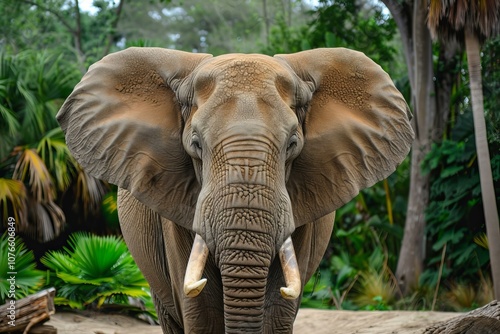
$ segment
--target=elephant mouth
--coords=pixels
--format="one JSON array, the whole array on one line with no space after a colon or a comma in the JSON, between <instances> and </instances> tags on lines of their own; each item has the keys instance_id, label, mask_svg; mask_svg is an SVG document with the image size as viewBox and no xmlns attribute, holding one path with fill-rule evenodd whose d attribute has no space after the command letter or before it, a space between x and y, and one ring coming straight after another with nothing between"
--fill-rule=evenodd
<instances>
[{"instance_id":1,"label":"elephant mouth","mask_svg":"<svg viewBox=\"0 0 500 334\"><path fill-rule=\"evenodd\" d=\"M205 265L209 252L207 245L201 236L197 234L196 235L188 262L184 282L184 293L189 297L195 297L199 295L207 283L207 279L202 277ZM279 252L279 256L286 284L286 286L280 288L280 292L283 298L288 299L296 299L299 295L301 291L301 285L300 274L293 244L291 237L288 237L280 248Z\"/></svg>"}]
</instances>

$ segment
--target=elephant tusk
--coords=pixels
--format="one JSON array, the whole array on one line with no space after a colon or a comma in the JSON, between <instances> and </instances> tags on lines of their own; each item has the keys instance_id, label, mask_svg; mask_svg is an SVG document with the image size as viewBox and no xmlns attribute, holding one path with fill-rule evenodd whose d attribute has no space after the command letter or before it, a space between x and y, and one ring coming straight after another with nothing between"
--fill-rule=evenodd
<instances>
[{"instance_id":1,"label":"elephant tusk","mask_svg":"<svg viewBox=\"0 0 500 334\"><path fill-rule=\"evenodd\" d=\"M286 299L296 299L299 295L301 291L301 282L299 270L297 261L291 237L288 237L284 243L281 247L279 253L280 260L286 283L286 287L281 287L280 290L282 297Z\"/></svg>"},{"instance_id":2,"label":"elephant tusk","mask_svg":"<svg viewBox=\"0 0 500 334\"><path fill-rule=\"evenodd\" d=\"M186 271L184 282L184 293L189 297L194 297L198 296L203 289L207 282L206 278L201 279L205 265L208 255L208 248L204 240L200 235L196 234L191 252L187 266Z\"/></svg>"}]
</instances>

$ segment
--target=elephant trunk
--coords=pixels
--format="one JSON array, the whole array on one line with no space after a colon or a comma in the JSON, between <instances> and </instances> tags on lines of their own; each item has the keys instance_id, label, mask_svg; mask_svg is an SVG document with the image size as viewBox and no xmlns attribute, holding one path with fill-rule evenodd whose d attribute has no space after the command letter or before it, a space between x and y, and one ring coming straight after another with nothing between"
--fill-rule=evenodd
<instances>
[{"instance_id":1,"label":"elephant trunk","mask_svg":"<svg viewBox=\"0 0 500 334\"><path fill-rule=\"evenodd\" d=\"M267 280L271 259L268 254L258 250L244 249L246 251L226 249L221 255L222 262L220 266L223 287L224 303L224 313L226 333L262 333L262 329L264 317L264 308ZM301 291L300 275L291 238L289 237L280 249L280 259L287 286L280 289L283 297L287 299L296 299ZM238 251L241 255L234 255Z\"/></svg>"},{"instance_id":2,"label":"elephant trunk","mask_svg":"<svg viewBox=\"0 0 500 334\"><path fill-rule=\"evenodd\" d=\"M224 305L224 313L226 333L234 333L249 332L262 333L262 329L264 317L264 306L267 280L269 269L272 259L272 253L264 248L272 246L264 239L270 239L269 237L257 232L250 232L246 230L232 230L228 232L230 238L238 239L257 240L264 242L266 246L256 244L250 245L246 242L246 246L242 247L243 244L226 245L220 254L220 260L219 265L221 273L223 287Z\"/></svg>"}]
</instances>

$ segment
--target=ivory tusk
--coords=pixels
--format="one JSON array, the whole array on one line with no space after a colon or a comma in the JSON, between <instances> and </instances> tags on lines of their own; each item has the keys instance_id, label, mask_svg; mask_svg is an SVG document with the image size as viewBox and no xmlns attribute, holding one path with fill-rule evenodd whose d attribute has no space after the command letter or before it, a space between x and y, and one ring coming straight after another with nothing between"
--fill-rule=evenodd
<instances>
[{"instance_id":1,"label":"ivory tusk","mask_svg":"<svg viewBox=\"0 0 500 334\"><path fill-rule=\"evenodd\" d=\"M201 279L205 265L208 255L208 248L204 240L200 235L196 234L191 252L187 266L186 271L184 282L184 293L189 297L194 297L198 296L203 289L206 284L207 280L206 278Z\"/></svg>"},{"instance_id":2,"label":"ivory tusk","mask_svg":"<svg viewBox=\"0 0 500 334\"><path fill-rule=\"evenodd\" d=\"M296 299L299 295L301 291L301 280L296 257L291 237L288 237L284 243L281 247L279 253L280 260L286 283L286 287L281 287L280 290L282 297L286 299Z\"/></svg>"}]
</instances>

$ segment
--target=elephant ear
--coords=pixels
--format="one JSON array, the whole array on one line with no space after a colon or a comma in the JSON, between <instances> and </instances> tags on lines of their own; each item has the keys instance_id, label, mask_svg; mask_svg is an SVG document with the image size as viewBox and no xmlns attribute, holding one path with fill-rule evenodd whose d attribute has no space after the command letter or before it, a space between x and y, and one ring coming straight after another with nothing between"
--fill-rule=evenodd
<instances>
[{"instance_id":1,"label":"elephant ear","mask_svg":"<svg viewBox=\"0 0 500 334\"><path fill-rule=\"evenodd\" d=\"M67 145L76 159L89 174L128 190L140 201L163 216L187 228L191 227L199 189L190 158L184 151L181 138L182 130L182 120L180 106L176 99L175 92L181 81L191 73L199 63L212 56L205 54L195 54L158 48L131 48L111 54L91 66L80 82L65 102L57 115L57 119L65 133Z\"/></svg>"},{"instance_id":2,"label":"elephant ear","mask_svg":"<svg viewBox=\"0 0 500 334\"><path fill-rule=\"evenodd\" d=\"M360 52L342 48L318 49L287 55L276 56L293 69L299 78L309 83L313 88L313 95L306 113L303 127L304 133L304 148L294 162L287 186L292 203L296 227L315 220L335 210L356 196L361 189L368 187L389 176L408 154L414 135L410 122L410 111L401 93L397 90L389 76L382 68Z\"/></svg>"}]
</instances>

